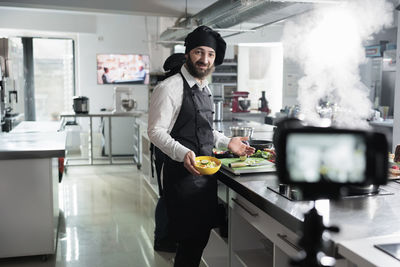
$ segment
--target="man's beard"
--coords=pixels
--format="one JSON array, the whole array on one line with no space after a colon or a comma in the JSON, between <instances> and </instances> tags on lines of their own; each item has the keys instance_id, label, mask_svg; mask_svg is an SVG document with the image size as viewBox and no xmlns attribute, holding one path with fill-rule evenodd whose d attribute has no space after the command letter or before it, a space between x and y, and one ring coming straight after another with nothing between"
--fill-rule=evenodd
<instances>
[{"instance_id":1,"label":"man's beard","mask_svg":"<svg viewBox=\"0 0 400 267\"><path fill-rule=\"evenodd\" d=\"M186 62L186 64L188 68L189 73L194 77L199 79L203 79L204 78L214 71L215 68L214 65L213 65L205 70L200 69L195 66L195 64L201 63L202 64L200 61L197 61L197 63L193 63L191 59L190 60L190 56Z\"/></svg>"}]
</instances>

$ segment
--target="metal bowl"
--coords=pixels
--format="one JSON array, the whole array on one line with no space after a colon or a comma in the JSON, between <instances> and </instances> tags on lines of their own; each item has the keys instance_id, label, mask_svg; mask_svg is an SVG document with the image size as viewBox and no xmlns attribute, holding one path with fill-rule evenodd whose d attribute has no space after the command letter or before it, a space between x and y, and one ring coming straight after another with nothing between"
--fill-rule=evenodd
<instances>
[{"instance_id":1,"label":"metal bowl","mask_svg":"<svg viewBox=\"0 0 400 267\"><path fill-rule=\"evenodd\" d=\"M136 104L135 100L131 99L122 99L121 101L122 103L122 107L127 111L131 111L134 107L135 109Z\"/></svg>"},{"instance_id":2,"label":"metal bowl","mask_svg":"<svg viewBox=\"0 0 400 267\"><path fill-rule=\"evenodd\" d=\"M232 137L238 137L236 136L242 137L246 137L247 135L250 139L252 136L254 128L252 127L247 127L235 126L231 126L230 129Z\"/></svg>"},{"instance_id":3,"label":"metal bowl","mask_svg":"<svg viewBox=\"0 0 400 267\"><path fill-rule=\"evenodd\" d=\"M243 111L247 111L250 106L250 102L251 104L250 100L246 99L247 100L239 100L239 105Z\"/></svg>"}]
</instances>

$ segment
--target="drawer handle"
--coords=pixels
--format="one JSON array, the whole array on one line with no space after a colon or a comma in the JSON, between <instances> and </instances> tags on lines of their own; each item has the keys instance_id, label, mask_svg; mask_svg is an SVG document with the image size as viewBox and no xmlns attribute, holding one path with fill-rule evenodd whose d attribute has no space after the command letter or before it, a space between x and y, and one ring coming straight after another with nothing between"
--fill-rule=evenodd
<instances>
[{"instance_id":1,"label":"drawer handle","mask_svg":"<svg viewBox=\"0 0 400 267\"><path fill-rule=\"evenodd\" d=\"M288 240L287 235L283 234L279 234L278 232L277 236L290 246L299 252L303 250L304 249L302 249L296 245L292 243L292 242Z\"/></svg>"},{"instance_id":2,"label":"drawer handle","mask_svg":"<svg viewBox=\"0 0 400 267\"><path fill-rule=\"evenodd\" d=\"M233 198L230 199L234 202L248 213L252 216L254 217L258 216L258 213L252 211L243 204L238 201L240 200Z\"/></svg>"}]
</instances>

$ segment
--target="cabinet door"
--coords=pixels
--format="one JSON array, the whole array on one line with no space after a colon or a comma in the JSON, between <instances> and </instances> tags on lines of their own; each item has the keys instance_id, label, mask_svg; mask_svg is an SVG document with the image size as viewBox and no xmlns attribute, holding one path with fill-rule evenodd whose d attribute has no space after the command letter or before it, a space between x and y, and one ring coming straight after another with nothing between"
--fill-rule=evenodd
<instances>
[{"instance_id":1,"label":"cabinet door","mask_svg":"<svg viewBox=\"0 0 400 267\"><path fill-rule=\"evenodd\" d=\"M258 241L265 245L267 240L273 243L274 261L274 266L285 266L289 258L297 256L300 249L297 245L298 236L293 232L280 223L263 211L258 208L254 205L238 194L231 190L229 191L229 204L232 211L231 220L231 225L233 224L231 231L231 236L244 235L247 239L251 234L244 234L242 230L236 226L236 221L241 221L241 224L246 225L253 230L250 230L258 233L262 236L258 240L254 240L254 233L253 236L253 242ZM233 250L236 249L235 239L233 236L232 239ZM244 243L239 245L239 247L243 245L245 246L249 246L249 244ZM284 258L283 255L287 255Z\"/></svg>"}]
</instances>

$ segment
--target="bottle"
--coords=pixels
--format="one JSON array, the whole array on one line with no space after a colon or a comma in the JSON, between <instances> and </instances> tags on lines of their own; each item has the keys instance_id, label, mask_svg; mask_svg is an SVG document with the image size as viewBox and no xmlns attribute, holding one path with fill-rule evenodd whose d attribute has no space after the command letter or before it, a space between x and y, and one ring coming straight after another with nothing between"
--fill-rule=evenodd
<instances>
[{"instance_id":1,"label":"bottle","mask_svg":"<svg viewBox=\"0 0 400 267\"><path fill-rule=\"evenodd\" d=\"M268 102L265 96L265 91L262 91L262 95L259 99L258 104L258 110L262 112L267 112L269 115L270 111L270 110L268 106Z\"/></svg>"}]
</instances>

